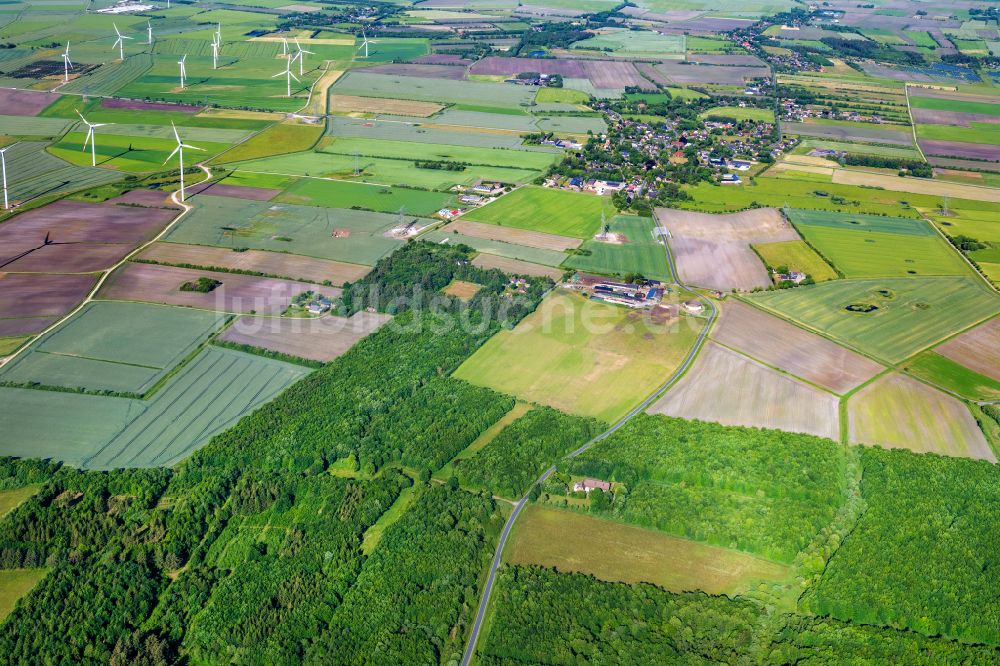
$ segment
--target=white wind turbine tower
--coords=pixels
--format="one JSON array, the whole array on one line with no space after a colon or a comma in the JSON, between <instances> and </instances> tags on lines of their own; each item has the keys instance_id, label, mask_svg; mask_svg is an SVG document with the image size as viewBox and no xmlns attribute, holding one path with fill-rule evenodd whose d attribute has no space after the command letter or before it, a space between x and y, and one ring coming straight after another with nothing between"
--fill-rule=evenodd
<instances>
[{"instance_id":1,"label":"white wind turbine tower","mask_svg":"<svg viewBox=\"0 0 1000 666\"><path fill-rule=\"evenodd\" d=\"M211 45L212 46L213 70L217 69L217 65L219 49L219 44L217 41L213 41Z\"/></svg>"},{"instance_id":2,"label":"white wind turbine tower","mask_svg":"<svg viewBox=\"0 0 1000 666\"><path fill-rule=\"evenodd\" d=\"M77 112L82 121L87 125L88 131L82 148L85 152L88 142L92 150L92 166L96 166L96 157L95 128L107 125L111 123L91 123L84 118L81 113L77 110Z\"/></svg>"},{"instance_id":3,"label":"white wind turbine tower","mask_svg":"<svg viewBox=\"0 0 1000 666\"><path fill-rule=\"evenodd\" d=\"M124 61L123 44L123 40L130 40L134 38L122 35L118 29L116 24L113 24L117 37L117 39L112 48L112 51L115 47L119 48L120 55L120 59Z\"/></svg>"},{"instance_id":4,"label":"white wind turbine tower","mask_svg":"<svg viewBox=\"0 0 1000 666\"><path fill-rule=\"evenodd\" d=\"M286 60L286 70L275 75L271 78L277 78L282 76L286 77L287 88L286 97L291 97L291 80L295 79L298 83L299 79L291 72L291 65L297 57L301 56L298 54L290 60Z\"/></svg>"},{"instance_id":5,"label":"white wind turbine tower","mask_svg":"<svg viewBox=\"0 0 1000 666\"><path fill-rule=\"evenodd\" d=\"M368 58L369 53L368 48L369 42L365 33L364 26L362 26L363 39L363 43L362 45L364 49L365 53L364 54L364 58Z\"/></svg>"},{"instance_id":6,"label":"white wind turbine tower","mask_svg":"<svg viewBox=\"0 0 1000 666\"><path fill-rule=\"evenodd\" d=\"M296 56L299 61L300 76L303 76L303 72L304 54L314 54L316 53L306 50L302 49L297 37L294 39L297 50Z\"/></svg>"},{"instance_id":7,"label":"white wind turbine tower","mask_svg":"<svg viewBox=\"0 0 1000 666\"><path fill-rule=\"evenodd\" d=\"M217 23L217 29L215 35L215 40L217 44L221 47L221 22Z\"/></svg>"},{"instance_id":8,"label":"white wind turbine tower","mask_svg":"<svg viewBox=\"0 0 1000 666\"><path fill-rule=\"evenodd\" d=\"M184 54L177 64L179 65L180 81L180 87L182 90L185 86L186 80L186 72L185 63L187 54Z\"/></svg>"},{"instance_id":9,"label":"white wind turbine tower","mask_svg":"<svg viewBox=\"0 0 1000 666\"><path fill-rule=\"evenodd\" d=\"M288 42L286 38L282 37L281 39L283 51L282 50L282 55L288 56L289 49Z\"/></svg>"},{"instance_id":10,"label":"white wind turbine tower","mask_svg":"<svg viewBox=\"0 0 1000 666\"><path fill-rule=\"evenodd\" d=\"M147 20L147 44L152 45L153 43L153 35L152 31L151 22Z\"/></svg>"},{"instance_id":11,"label":"white wind turbine tower","mask_svg":"<svg viewBox=\"0 0 1000 666\"><path fill-rule=\"evenodd\" d=\"M8 198L8 192L5 153L11 146L7 146L9 147L0 148L0 166L2 166L3 196L4 194L4 210L9 209Z\"/></svg>"},{"instance_id":12,"label":"white wind turbine tower","mask_svg":"<svg viewBox=\"0 0 1000 666\"><path fill-rule=\"evenodd\" d=\"M182 203L185 199L184 178L184 172L183 149L186 148L196 150L204 150L204 149L183 143L180 138L175 125L172 121L173 132L177 142L177 146L164 162L165 165L175 154L179 155L180 181L180 200Z\"/></svg>"},{"instance_id":13,"label":"white wind turbine tower","mask_svg":"<svg viewBox=\"0 0 1000 666\"><path fill-rule=\"evenodd\" d=\"M64 62L64 82L68 82L68 76L69 70L72 65L69 54L69 48L70 44L71 43L67 42L65 52L61 55Z\"/></svg>"}]
</instances>

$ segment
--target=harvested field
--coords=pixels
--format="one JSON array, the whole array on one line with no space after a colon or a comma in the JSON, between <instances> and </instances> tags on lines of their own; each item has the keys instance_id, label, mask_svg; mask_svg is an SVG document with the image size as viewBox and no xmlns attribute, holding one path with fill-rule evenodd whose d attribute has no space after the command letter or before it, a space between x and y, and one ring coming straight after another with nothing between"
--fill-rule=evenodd
<instances>
[{"instance_id":1,"label":"harvested field","mask_svg":"<svg viewBox=\"0 0 1000 666\"><path fill-rule=\"evenodd\" d=\"M19 258L0 260L0 270L15 273L45 273L57 270L69 273L82 273L99 271L110 267L126 256L135 246L128 244L93 244L85 243L75 244L67 243L43 245Z\"/></svg>"},{"instance_id":2,"label":"harvested field","mask_svg":"<svg viewBox=\"0 0 1000 666\"><path fill-rule=\"evenodd\" d=\"M949 141L920 139L919 144L922 150L927 154L947 157L968 158L980 160L1000 161L1000 149L997 145Z\"/></svg>"},{"instance_id":3,"label":"harvested field","mask_svg":"<svg viewBox=\"0 0 1000 666\"><path fill-rule=\"evenodd\" d=\"M370 113L422 117L428 117L443 109L443 105L433 102L367 97L337 94L331 94L329 100L329 108L331 112L348 113Z\"/></svg>"},{"instance_id":4,"label":"harvested field","mask_svg":"<svg viewBox=\"0 0 1000 666\"><path fill-rule=\"evenodd\" d=\"M650 413L717 422L722 424L777 429L839 439L839 402L837 397L781 374L757 362L709 341L702 350L696 362L679 383L649 408Z\"/></svg>"},{"instance_id":5,"label":"harvested field","mask_svg":"<svg viewBox=\"0 0 1000 666\"><path fill-rule=\"evenodd\" d=\"M359 312L349 318L334 316L326 316L318 318L280 318L245 316L240 317L218 338L224 341L254 346L306 359L327 362L345 353L358 341L391 320L391 315L377 313Z\"/></svg>"},{"instance_id":6,"label":"harvested field","mask_svg":"<svg viewBox=\"0 0 1000 666\"><path fill-rule=\"evenodd\" d=\"M671 62L660 62L651 68L663 79L665 84L693 84L742 85L747 81L754 78L768 77L771 73L767 67L752 67L690 64Z\"/></svg>"},{"instance_id":7,"label":"harvested field","mask_svg":"<svg viewBox=\"0 0 1000 666\"><path fill-rule=\"evenodd\" d=\"M846 349L833 342L777 318L739 301L728 299L721 308L721 318L711 334L714 340L774 367L840 394L844 393L868 380L882 370L882 366L867 358Z\"/></svg>"},{"instance_id":8,"label":"harvested field","mask_svg":"<svg viewBox=\"0 0 1000 666\"><path fill-rule=\"evenodd\" d=\"M51 242L87 244L120 243L135 246L150 239L178 214L176 210L154 209L60 200L51 204L25 212L0 225L0 245L3 249L1 264L22 253L42 246L48 234ZM54 271L64 270L54 264L49 270Z\"/></svg>"},{"instance_id":9,"label":"harvested field","mask_svg":"<svg viewBox=\"0 0 1000 666\"><path fill-rule=\"evenodd\" d=\"M229 197L248 200L259 201L268 201L282 192L277 189L237 186L215 183L196 193L201 194L209 194L213 196Z\"/></svg>"},{"instance_id":10,"label":"harvested field","mask_svg":"<svg viewBox=\"0 0 1000 666\"><path fill-rule=\"evenodd\" d=\"M559 74L565 78L588 79L595 88L620 90L628 86L632 86L647 89L651 88L650 83L639 74L632 63L625 61L595 60L562 58L558 59L512 58L489 56L478 61L469 69L471 75L510 76L525 72L538 72L544 74Z\"/></svg>"},{"instance_id":11,"label":"harvested field","mask_svg":"<svg viewBox=\"0 0 1000 666\"><path fill-rule=\"evenodd\" d=\"M473 259L472 264L478 267L486 269L497 269L509 274L534 276L539 277L548 277L557 281L562 275L563 271L556 268L551 268L537 264L491 254L481 253Z\"/></svg>"},{"instance_id":12,"label":"harvested field","mask_svg":"<svg viewBox=\"0 0 1000 666\"><path fill-rule=\"evenodd\" d=\"M991 124L1000 124L1000 116L991 114L971 113L966 113L958 111L954 111L914 108L911 112L914 121L918 123L952 125L964 127L970 127L970 122L979 122Z\"/></svg>"},{"instance_id":13,"label":"harvested field","mask_svg":"<svg viewBox=\"0 0 1000 666\"><path fill-rule=\"evenodd\" d=\"M368 273L370 268L365 266L329 260L317 259L284 253L258 250L247 250L236 252L228 248L163 242L159 242L152 245L138 257L143 260L165 264L193 266L238 271L249 271L320 284L327 280L336 285L356 281Z\"/></svg>"},{"instance_id":14,"label":"harvested field","mask_svg":"<svg viewBox=\"0 0 1000 666\"><path fill-rule=\"evenodd\" d=\"M96 277L89 275L31 274L10 274L0 273L0 292L4 295L0 302L0 320L5 319L44 317L56 317L66 314L87 295L96 282Z\"/></svg>"},{"instance_id":15,"label":"harvested field","mask_svg":"<svg viewBox=\"0 0 1000 666\"><path fill-rule=\"evenodd\" d=\"M792 240L799 240L799 236L776 209L756 209L725 215L717 215L660 208L655 211L660 226L670 231L669 243L674 254L682 282L719 290L764 288L772 284L767 270L749 245L753 244Z\"/></svg>"},{"instance_id":16,"label":"harvested field","mask_svg":"<svg viewBox=\"0 0 1000 666\"><path fill-rule=\"evenodd\" d=\"M45 92L13 89L5 88L0 91L0 115L35 116L58 99L57 95Z\"/></svg>"},{"instance_id":17,"label":"harvested field","mask_svg":"<svg viewBox=\"0 0 1000 666\"><path fill-rule=\"evenodd\" d=\"M674 592L702 590L711 594L736 594L755 581L784 579L788 573L788 567L746 554L671 536L659 531L627 525L576 512L529 505L523 513L504 552L504 561L513 564L555 567L561 572L578 572L590 574L602 580L631 583L643 582L652 583Z\"/></svg>"},{"instance_id":18,"label":"harvested field","mask_svg":"<svg viewBox=\"0 0 1000 666\"><path fill-rule=\"evenodd\" d=\"M465 68L448 65L395 63L391 64L379 65L365 69L366 73L411 76L434 79L465 80Z\"/></svg>"},{"instance_id":19,"label":"harvested field","mask_svg":"<svg viewBox=\"0 0 1000 666\"><path fill-rule=\"evenodd\" d=\"M846 169L839 169L834 172L833 183L839 184L880 187L886 190L943 197L947 196L971 200L1000 203L1000 189L914 178L902 178L895 175L886 175ZM993 146L994 153L998 150Z\"/></svg>"},{"instance_id":20,"label":"harvested field","mask_svg":"<svg viewBox=\"0 0 1000 666\"><path fill-rule=\"evenodd\" d=\"M52 324L56 321L56 317L27 317L23 318L9 319L0 318L0 338L5 338L9 340L13 337L23 336L40 332Z\"/></svg>"},{"instance_id":21,"label":"harvested field","mask_svg":"<svg viewBox=\"0 0 1000 666\"><path fill-rule=\"evenodd\" d=\"M253 311L266 314L277 314L285 310L293 297L303 292L318 289L315 284L285 280L156 265L128 263L110 276L98 294L99 299L130 300L178 305L221 311L243 313ZM206 277L223 283L210 293L180 290L181 285L196 280L201 277ZM340 290L333 288L323 288L331 296L339 296Z\"/></svg>"},{"instance_id":22,"label":"harvested field","mask_svg":"<svg viewBox=\"0 0 1000 666\"><path fill-rule=\"evenodd\" d=\"M936 352L962 365L994 379L1000 382L1000 318L995 318L971 330L965 332L947 341L936 348Z\"/></svg>"},{"instance_id":23,"label":"harvested field","mask_svg":"<svg viewBox=\"0 0 1000 666\"><path fill-rule=\"evenodd\" d=\"M749 55L709 54L688 54L685 59L689 62L710 65L722 65L752 67L766 67L766 63L755 56Z\"/></svg>"},{"instance_id":24,"label":"harvested field","mask_svg":"<svg viewBox=\"0 0 1000 666\"><path fill-rule=\"evenodd\" d=\"M494 225L463 220L456 220L439 229L443 233L450 233L455 232L468 236L493 240L542 249L562 251L580 246L583 240L542 232Z\"/></svg>"},{"instance_id":25,"label":"harvested field","mask_svg":"<svg viewBox=\"0 0 1000 666\"><path fill-rule=\"evenodd\" d=\"M119 205L138 206L150 208L178 208L169 197L168 193L161 191L145 189L135 189L103 202L107 205Z\"/></svg>"},{"instance_id":26,"label":"harvested field","mask_svg":"<svg viewBox=\"0 0 1000 666\"><path fill-rule=\"evenodd\" d=\"M848 404L851 443L875 444L889 448L905 448L919 453L930 452L946 455L975 458L996 462L996 458L968 408L956 399L911 378L894 373L879 379L852 396Z\"/></svg>"}]
</instances>

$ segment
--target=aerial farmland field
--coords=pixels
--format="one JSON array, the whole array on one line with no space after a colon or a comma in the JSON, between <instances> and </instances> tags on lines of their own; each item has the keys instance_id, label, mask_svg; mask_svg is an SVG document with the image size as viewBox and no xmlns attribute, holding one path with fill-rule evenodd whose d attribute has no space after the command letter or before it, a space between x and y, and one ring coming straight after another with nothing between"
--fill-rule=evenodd
<instances>
[{"instance_id":1,"label":"aerial farmland field","mask_svg":"<svg viewBox=\"0 0 1000 666\"><path fill-rule=\"evenodd\" d=\"M512 227L583 239L587 240L600 230L601 214L607 204L602 197L586 194L532 187L520 188L481 208L469 212L463 218L473 221Z\"/></svg>"},{"instance_id":2,"label":"aerial farmland field","mask_svg":"<svg viewBox=\"0 0 1000 666\"><path fill-rule=\"evenodd\" d=\"M276 199L285 203L334 208L347 208L356 207L384 213L397 213L401 209L412 215L429 216L453 203L455 197L446 193L404 188L396 188L341 181L310 178L303 178L296 181Z\"/></svg>"},{"instance_id":3,"label":"aerial farmland field","mask_svg":"<svg viewBox=\"0 0 1000 666\"><path fill-rule=\"evenodd\" d=\"M626 275L630 273L638 273L647 278L663 281L669 281L671 277L666 260L666 250L661 239L654 236L655 222L650 218L635 216L616 215L608 221L609 229L612 234L621 234L625 241L612 243L595 240L586 240L580 249L584 252L571 254L563 265L568 268L608 275Z\"/></svg>"},{"instance_id":4,"label":"aerial farmland field","mask_svg":"<svg viewBox=\"0 0 1000 666\"><path fill-rule=\"evenodd\" d=\"M866 353L890 362L897 362L1000 311L1000 299L975 278L944 277L934 278L913 278L835 281L788 290L751 294L746 297L762 307ZM847 310L851 305L856 311Z\"/></svg>"},{"instance_id":5,"label":"aerial farmland field","mask_svg":"<svg viewBox=\"0 0 1000 666\"><path fill-rule=\"evenodd\" d=\"M839 276L834 269L803 240L790 240L756 244L750 246L761 258L767 267L775 270L781 267L787 267L793 271L803 272L817 282L835 279Z\"/></svg>"},{"instance_id":6,"label":"aerial farmland field","mask_svg":"<svg viewBox=\"0 0 1000 666\"><path fill-rule=\"evenodd\" d=\"M319 361L328 362L345 353L360 339L376 330L390 320L391 316L377 313L359 312L349 318L333 316L317 318L274 318L250 316L241 316L218 338L222 341L262 348L297 357Z\"/></svg>"},{"instance_id":7,"label":"aerial farmland field","mask_svg":"<svg viewBox=\"0 0 1000 666\"><path fill-rule=\"evenodd\" d=\"M695 340L701 324L685 318L662 324L644 321L642 315L566 293L556 293L548 297L537 310L512 331L502 331L471 356L455 373L455 377L571 413L596 417L608 422L614 422L653 391L676 368ZM526 347L535 351L530 354L521 353Z\"/></svg>"},{"instance_id":8,"label":"aerial farmland field","mask_svg":"<svg viewBox=\"0 0 1000 666\"><path fill-rule=\"evenodd\" d=\"M995 380L1000 381L1000 319L995 318L979 326L950 339L941 345L935 348L936 352L975 371L982 373L991 377Z\"/></svg>"}]
</instances>

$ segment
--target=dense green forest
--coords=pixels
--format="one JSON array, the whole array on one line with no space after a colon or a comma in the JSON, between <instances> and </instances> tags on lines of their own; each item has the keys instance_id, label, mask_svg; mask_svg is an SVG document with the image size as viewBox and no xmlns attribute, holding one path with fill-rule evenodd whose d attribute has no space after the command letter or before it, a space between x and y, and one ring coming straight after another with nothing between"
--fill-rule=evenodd
<instances>
[{"instance_id":1,"label":"dense green forest","mask_svg":"<svg viewBox=\"0 0 1000 666\"><path fill-rule=\"evenodd\" d=\"M843 623L835 620L790 614L776 615L751 601L697 593L673 594L651 585L604 582L583 574L565 574L537 567L508 566L499 573L494 624L504 630L491 632L480 647L478 663L486 665L612 663L647 664L682 663L774 664L906 664L910 666L928 666L946 664L1000 664L1000 653L997 649L926 637L913 632Z\"/></svg>"},{"instance_id":2,"label":"dense green forest","mask_svg":"<svg viewBox=\"0 0 1000 666\"><path fill-rule=\"evenodd\" d=\"M529 489L531 485L552 463L588 441L608 427L596 419L568 415L548 407L538 406L512 422L472 458L456 461L455 465L460 481L474 487L484 487L504 497L519 498Z\"/></svg>"},{"instance_id":3,"label":"dense green forest","mask_svg":"<svg viewBox=\"0 0 1000 666\"><path fill-rule=\"evenodd\" d=\"M814 612L868 624L889 625L974 641L1000 644L1000 599L996 594L1000 581L1000 512L1000 478L993 463L930 454L917 456L904 451L866 448L863 452L864 473L862 491L866 508L859 522L831 560L818 586L806 597L804 606Z\"/></svg>"},{"instance_id":4,"label":"dense green forest","mask_svg":"<svg viewBox=\"0 0 1000 666\"><path fill-rule=\"evenodd\" d=\"M759 554L778 561L791 562L832 519L845 499L845 450L830 440L772 430L732 427L660 416L641 415L570 463L560 465L567 472L624 483L603 511L623 521L655 528L681 536Z\"/></svg>"}]
</instances>

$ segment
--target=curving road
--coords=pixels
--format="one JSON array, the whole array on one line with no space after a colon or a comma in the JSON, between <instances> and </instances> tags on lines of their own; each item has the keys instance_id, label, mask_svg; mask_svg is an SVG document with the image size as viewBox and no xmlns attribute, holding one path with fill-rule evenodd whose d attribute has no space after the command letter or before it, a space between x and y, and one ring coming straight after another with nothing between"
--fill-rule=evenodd
<instances>
[{"instance_id":1,"label":"curving road","mask_svg":"<svg viewBox=\"0 0 1000 666\"><path fill-rule=\"evenodd\" d=\"M706 338L717 315L717 309L710 299L701 298L702 302L707 304L710 310L710 315L696 342L682 363L668 379L647 398L611 427L566 456L567 459L575 458L599 442L613 434L662 395L667 390L684 374L694 361ZM501 559L503 550L512 528L528 499L527 493L515 505L501 532L471 632L461 662L461 666L469 666L473 656ZM672 255L666 237L662 237L668 265L674 284L681 288L688 288L680 283ZM557 469L553 464L539 478L536 483L543 483Z\"/></svg>"}]
</instances>

